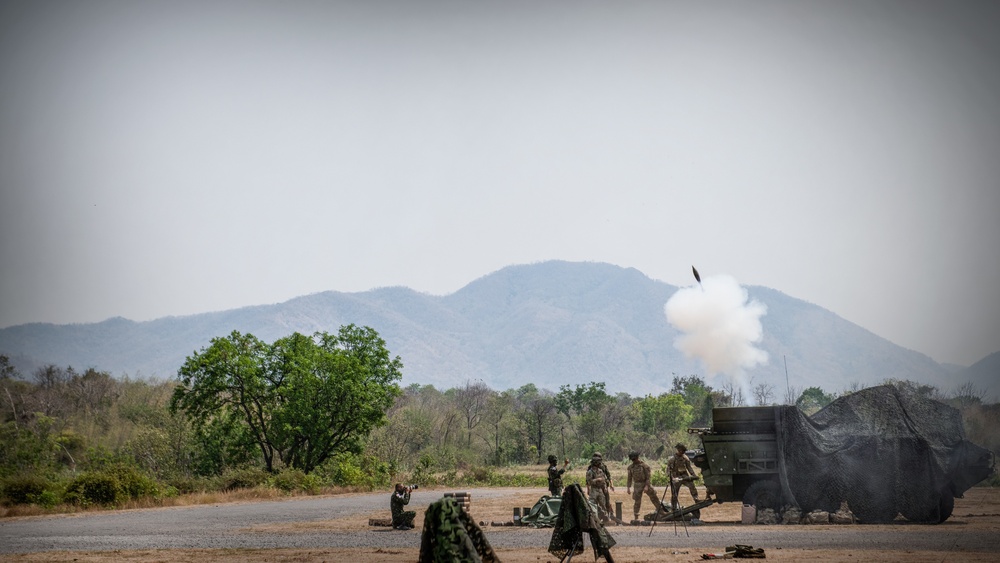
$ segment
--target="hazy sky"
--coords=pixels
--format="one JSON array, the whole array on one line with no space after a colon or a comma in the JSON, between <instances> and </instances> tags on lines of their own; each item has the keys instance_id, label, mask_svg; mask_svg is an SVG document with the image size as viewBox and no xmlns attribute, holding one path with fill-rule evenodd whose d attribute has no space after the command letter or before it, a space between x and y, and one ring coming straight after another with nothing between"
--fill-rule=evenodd
<instances>
[{"instance_id":1,"label":"hazy sky","mask_svg":"<svg viewBox=\"0 0 1000 563\"><path fill-rule=\"evenodd\" d=\"M96 322L116 315L141 320L264 304L325 290L356 291L397 284L441 296L506 265L555 259L610 262L673 284L690 285L693 263L703 275L724 274L818 304L890 340L941 361L969 365L1000 347L1000 2L805 2L246 2L29 2L0 2L0 327L29 322Z\"/></svg>"}]
</instances>

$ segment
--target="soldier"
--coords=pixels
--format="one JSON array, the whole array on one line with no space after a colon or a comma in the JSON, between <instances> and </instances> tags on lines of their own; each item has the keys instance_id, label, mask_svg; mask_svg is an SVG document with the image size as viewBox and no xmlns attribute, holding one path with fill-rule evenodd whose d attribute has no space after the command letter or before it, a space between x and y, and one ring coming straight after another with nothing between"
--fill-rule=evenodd
<instances>
[{"instance_id":1,"label":"soldier","mask_svg":"<svg viewBox=\"0 0 1000 563\"><path fill-rule=\"evenodd\" d=\"M413 528L416 512L412 511L405 511L403 506L409 503L411 489L403 486L397 482L394 492L391 496L390 500L390 504L392 516L392 525L394 529L401 530L408 530Z\"/></svg>"},{"instance_id":2,"label":"soldier","mask_svg":"<svg viewBox=\"0 0 1000 563\"><path fill-rule=\"evenodd\" d=\"M549 455L548 458L549 466L547 471L549 491L551 496L561 496L563 490L561 477L565 472L569 464L569 459L564 460L564 464L561 469L556 467L557 461L557 457L554 455Z\"/></svg>"},{"instance_id":3,"label":"soldier","mask_svg":"<svg viewBox=\"0 0 1000 563\"><path fill-rule=\"evenodd\" d=\"M610 501L608 489L614 490L610 478L610 473L604 464L601 454L598 452L593 454L591 463L586 472L586 481L588 497L597 506L599 516L604 524L611 524L611 516Z\"/></svg>"},{"instance_id":4,"label":"soldier","mask_svg":"<svg viewBox=\"0 0 1000 563\"><path fill-rule=\"evenodd\" d=\"M645 462L640 460L638 451L629 453L629 458L632 463L627 469L628 476L626 493L631 493L634 502L633 506L634 520L638 520L642 501L643 494L646 494L653 504L654 509L658 510L660 506L660 502L651 483L651 469Z\"/></svg>"},{"instance_id":5,"label":"soldier","mask_svg":"<svg viewBox=\"0 0 1000 563\"><path fill-rule=\"evenodd\" d=\"M678 494L682 483L686 483L695 504L699 502L698 494L693 482L696 476L691 463L686 454L686 445L679 443L675 445L676 454L669 459L667 465L667 473L670 480L671 500L672 509L676 510L678 507Z\"/></svg>"}]
</instances>

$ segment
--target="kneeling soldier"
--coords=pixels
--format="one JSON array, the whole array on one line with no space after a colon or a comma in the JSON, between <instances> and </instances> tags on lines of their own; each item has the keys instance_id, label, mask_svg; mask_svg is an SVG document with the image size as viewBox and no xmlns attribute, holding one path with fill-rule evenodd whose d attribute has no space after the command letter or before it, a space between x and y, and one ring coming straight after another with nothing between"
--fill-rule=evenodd
<instances>
[{"instance_id":1,"label":"kneeling soldier","mask_svg":"<svg viewBox=\"0 0 1000 563\"><path fill-rule=\"evenodd\" d=\"M395 490L390 499L390 505L392 516L392 525L394 529L403 530L413 529L416 512L404 510L404 505L409 504L411 488L402 486L398 483L395 486Z\"/></svg>"}]
</instances>

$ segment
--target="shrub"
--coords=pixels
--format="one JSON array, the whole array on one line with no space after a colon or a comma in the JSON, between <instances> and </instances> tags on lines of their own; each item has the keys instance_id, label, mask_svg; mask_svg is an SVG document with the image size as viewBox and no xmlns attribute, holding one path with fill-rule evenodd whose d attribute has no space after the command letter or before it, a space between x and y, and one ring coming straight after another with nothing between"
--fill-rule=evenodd
<instances>
[{"instance_id":1,"label":"shrub","mask_svg":"<svg viewBox=\"0 0 1000 563\"><path fill-rule=\"evenodd\" d=\"M113 475L101 472L86 472L73 479L67 488L66 501L85 506L89 506L93 504L108 505L116 505L126 500L127 496L117 479Z\"/></svg>"},{"instance_id":2,"label":"shrub","mask_svg":"<svg viewBox=\"0 0 1000 563\"><path fill-rule=\"evenodd\" d=\"M39 496L45 491L49 484L45 478L35 475L20 475L5 479L0 486L5 501L10 504L29 504L36 503Z\"/></svg>"},{"instance_id":3,"label":"shrub","mask_svg":"<svg viewBox=\"0 0 1000 563\"><path fill-rule=\"evenodd\" d=\"M197 477L183 477L179 476L168 480L167 483L168 487L174 489L179 494L187 494L197 492L203 492L213 489L213 482L209 479Z\"/></svg>"},{"instance_id":4,"label":"shrub","mask_svg":"<svg viewBox=\"0 0 1000 563\"><path fill-rule=\"evenodd\" d=\"M134 466L123 463L115 463L106 467L102 472L116 478L123 493L129 498L136 499L147 496L151 497L155 497L159 495L159 488L157 482Z\"/></svg>"},{"instance_id":5,"label":"shrub","mask_svg":"<svg viewBox=\"0 0 1000 563\"><path fill-rule=\"evenodd\" d=\"M469 484L490 484L494 479L494 472L491 468L485 467L472 467L466 473L466 478Z\"/></svg>"},{"instance_id":6,"label":"shrub","mask_svg":"<svg viewBox=\"0 0 1000 563\"><path fill-rule=\"evenodd\" d=\"M299 490L306 490L307 475L302 470L290 468L284 468L278 473L272 476L269 482L272 486L287 493Z\"/></svg>"},{"instance_id":7,"label":"shrub","mask_svg":"<svg viewBox=\"0 0 1000 563\"><path fill-rule=\"evenodd\" d=\"M269 475L264 469L253 467L227 470L221 477L222 483L221 488L227 491L244 488L253 488L268 483Z\"/></svg>"},{"instance_id":8,"label":"shrub","mask_svg":"<svg viewBox=\"0 0 1000 563\"><path fill-rule=\"evenodd\" d=\"M62 500L62 496L57 491L48 489L41 492L35 499L35 503L45 508L52 508L59 504Z\"/></svg>"},{"instance_id":9,"label":"shrub","mask_svg":"<svg viewBox=\"0 0 1000 563\"><path fill-rule=\"evenodd\" d=\"M436 484L433 474L433 467L435 463L434 457L428 453L423 453L418 460L417 466L414 470L411 476L411 481L421 485ZM449 474L454 475L455 471L452 469Z\"/></svg>"},{"instance_id":10,"label":"shrub","mask_svg":"<svg viewBox=\"0 0 1000 563\"><path fill-rule=\"evenodd\" d=\"M334 485L345 486L363 487L372 489L385 487L389 485L392 472L391 465L373 456L342 453L332 458L314 473L318 479L324 478Z\"/></svg>"}]
</instances>

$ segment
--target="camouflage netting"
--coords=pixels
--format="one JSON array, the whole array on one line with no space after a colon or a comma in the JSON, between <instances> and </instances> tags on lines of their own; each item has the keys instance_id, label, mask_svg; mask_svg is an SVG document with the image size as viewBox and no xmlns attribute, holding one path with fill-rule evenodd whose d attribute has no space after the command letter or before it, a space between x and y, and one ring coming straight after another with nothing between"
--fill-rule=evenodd
<instances>
[{"instance_id":1,"label":"camouflage netting","mask_svg":"<svg viewBox=\"0 0 1000 563\"><path fill-rule=\"evenodd\" d=\"M952 407L885 384L840 398L809 418L795 407L779 407L775 409L781 491L786 502L807 512L817 509L834 512L844 499L862 522L887 522L901 514L913 522L940 522L950 516L954 498L990 474L991 453L966 440L960 413Z\"/></svg>"},{"instance_id":2,"label":"camouflage netting","mask_svg":"<svg viewBox=\"0 0 1000 563\"><path fill-rule=\"evenodd\" d=\"M418 563L499 563L500 561L481 529L469 515L463 510L454 498L444 498L429 505L425 515Z\"/></svg>"},{"instance_id":3,"label":"camouflage netting","mask_svg":"<svg viewBox=\"0 0 1000 563\"><path fill-rule=\"evenodd\" d=\"M583 552L583 532L588 532L595 559L603 556L608 563L614 563L609 549L617 543L600 522L596 506L590 501L577 483L564 488L559 511L555 521L548 551L558 557L564 557L569 552L579 554Z\"/></svg>"}]
</instances>

